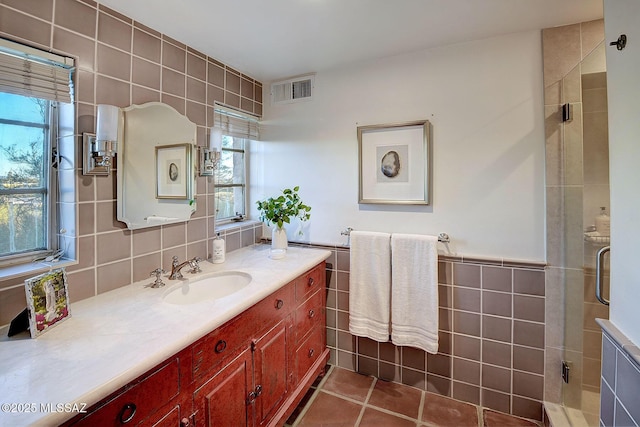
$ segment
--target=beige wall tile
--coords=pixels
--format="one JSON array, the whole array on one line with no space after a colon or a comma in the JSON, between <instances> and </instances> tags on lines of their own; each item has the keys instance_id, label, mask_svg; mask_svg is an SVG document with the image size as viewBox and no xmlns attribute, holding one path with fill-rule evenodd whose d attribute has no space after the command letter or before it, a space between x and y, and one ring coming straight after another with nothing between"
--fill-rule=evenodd
<instances>
[{"instance_id":1,"label":"beige wall tile","mask_svg":"<svg viewBox=\"0 0 640 427\"><path fill-rule=\"evenodd\" d=\"M161 254L158 252L133 258L133 281L137 281L142 280L149 278L152 271L161 266ZM151 283L155 280L150 277L149 282Z\"/></svg>"},{"instance_id":2,"label":"beige wall tile","mask_svg":"<svg viewBox=\"0 0 640 427\"><path fill-rule=\"evenodd\" d=\"M23 286L19 286L17 287L0 291L0 324L4 325L10 323L12 319L24 310L27 307L25 290Z\"/></svg>"},{"instance_id":3,"label":"beige wall tile","mask_svg":"<svg viewBox=\"0 0 640 427\"><path fill-rule=\"evenodd\" d=\"M185 223L178 223L174 224L162 226L162 243L164 248L167 248L186 244L186 227Z\"/></svg>"},{"instance_id":4,"label":"beige wall tile","mask_svg":"<svg viewBox=\"0 0 640 427\"><path fill-rule=\"evenodd\" d=\"M130 84L101 75L97 75L96 80L96 104L105 104L114 105L123 108L130 105Z\"/></svg>"},{"instance_id":5,"label":"beige wall tile","mask_svg":"<svg viewBox=\"0 0 640 427\"><path fill-rule=\"evenodd\" d=\"M93 72L94 70L95 43L94 39L82 36L60 27L54 27L53 32L53 48L64 53L71 54L77 58L76 65L78 67L82 70Z\"/></svg>"},{"instance_id":6,"label":"beige wall tile","mask_svg":"<svg viewBox=\"0 0 640 427\"><path fill-rule=\"evenodd\" d=\"M117 231L109 233L99 234L96 237L96 243L97 249L96 258L97 264L103 264L131 257L131 231Z\"/></svg>"},{"instance_id":7,"label":"beige wall tile","mask_svg":"<svg viewBox=\"0 0 640 427\"><path fill-rule=\"evenodd\" d=\"M97 287L98 295L126 285L132 283L131 270L131 265L132 261L130 258L118 262L97 267Z\"/></svg>"},{"instance_id":8,"label":"beige wall tile","mask_svg":"<svg viewBox=\"0 0 640 427\"><path fill-rule=\"evenodd\" d=\"M131 56L127 53L119 51L101 43L98 43L97 48L97 71L102 74L122 80L129 81L131 77Z\"/></svg>"},{"instance_id":9,"label":"beige wall tile","mask_svg":"<svg viewBox=\"0 0 640 427\"><path fill-rule=\"evenodd\" d=\"M133 34L133 53L156 63L160 63L161 58L162 44L161 39L155 35L149 33L134 27Z\"/></svg>"},{"instance_id":10,"label":"beige wall tile","mask_svg":"<svg viewBox=\"0 0 640 427\"><path fill-rule=\"evenodd\" d=\"M136 84L141 85L154 90L160 90L161 72L161 68L158 64L139 58L133 57L132 70L132 82Z\"/></svg>"},{"instance_id":11,"label":"beige wall tile","mask_svg":"<svg viewBox=\"0 0 640 427\"><path fill-rule=\"evenodd\" d=\"M163 66L162 71L162 91L166 92L173 95L180 97L185 97L185 75Z\"/></svg>"},{"instance_id":12,"label":"beige wall tile","mask_svg":"<svg viewBox=\"0 0 640 427\"><path fill-rule=\"evenodd\" d=\"M604 39L604 19L601 19L592 21L581 23L582 54L582 58L584 58L596 48Z\"/></svg>"},{"instance_id":13,"label":"beige wall tile","mask_svg":"<svg viewBox=\"0 0 640 427\"><path fill-rule=\"evenodd\" d=\"M184 73L186 68L186 48L182 48L170 43L163 41L162 46L162 65L171 69L179 72Z\"/></svg>"},{"instance_id":14,"label":"beige wall tile","mask_svg":"<svg viewBox=\"0 0 640 427\"><path fill-rule=\"evenodd\" d=\"M55 3L55 24L85 35L92 38L96 38L96 29L97 13L96 9L85 4L74 0L57 0Z\"/></svg>"},{"instance_id":15,"label":"beige wall tile","mask_svg":"<svg viewBox=\"0 0 640 427\"><path fill-rule=\"evenodd\" d=\"M25 13L29 14L42 19L46 21L52 21L53 6L53 2L43 2L40 0L1 0L0 3L7 5L20 10Z\"/></svg>"},{"instance_id":16,"label":"beige wall tile","mask_svg":"<svg viewBox=\"0 0 640 427\"><path fill-rule=\"evenodd\" d=\"M0 27L4 33L15 36L20 39L26 40L46 48L50 46L51 34L51 27L50 23L44 22L27 15L15 11L0 5Z\"/></svg>"},{"instance_id":17,"label":"beige wall tile","mask_svg":"<svg viewBox=\"0 0 640 427\"><path fill-rule=\"evenodd\" d=\"M542 32L543 42L544 86L546 87L555 82L560 80L564 75L576 66L581 59L580 27L579 23L574 25L544 29Z\"/></svg>"},{"instance_id":18,"label":"beige wall tile","mask_svg":"<svg viewBox=\"0 0 640 427\"><path fill-rule=\"evenodd\" d=\"M68 283L69 302L74 303L84 299L92 297L96 295L95 284L95 275L96 273L95 268L81 271L67 273Z\"/></svg>"},{"instance_id":19,"label":"beige wall tile","mask_svg":"<svg viewBox=\"0 0 640 427\"><path fill-rule=\"evenodd\" d=\"M134 85L132 85L132 104L138 105L149 102L160 102L160 92L142 87Z\"/></svg>"},{"instance_id":20,"label":"beige wall tile","mask_svg":"<svg viewBox=\"0 0 640 427\"><path fill-rule=\"evenodd\" d=\"M123 50L127 52L131 52L133 30L132 25L115 18L110 15L103 12L100 12L98 16L98 24L97 37L98 41L116 48Z\"/></svg>"}]
</instances>

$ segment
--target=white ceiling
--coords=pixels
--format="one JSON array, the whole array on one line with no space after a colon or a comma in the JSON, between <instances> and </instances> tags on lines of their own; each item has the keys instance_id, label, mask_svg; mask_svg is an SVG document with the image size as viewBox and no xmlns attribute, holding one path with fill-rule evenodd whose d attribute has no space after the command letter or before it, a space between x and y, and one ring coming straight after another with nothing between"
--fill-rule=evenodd
<instances>
[{"instance_id":1,"label":"white ceiling","mask_svg":"<svg viewBox=\"0 0 640 427\"><path fill-rule=\"evenodd\" d=\"M343 66L349 63L396 55L435 47L522 31L533 30L603 18L602 0L239 0L97 0L101 3L198 50L252 77L264 82Z\"/></svg>"}]
</instances>

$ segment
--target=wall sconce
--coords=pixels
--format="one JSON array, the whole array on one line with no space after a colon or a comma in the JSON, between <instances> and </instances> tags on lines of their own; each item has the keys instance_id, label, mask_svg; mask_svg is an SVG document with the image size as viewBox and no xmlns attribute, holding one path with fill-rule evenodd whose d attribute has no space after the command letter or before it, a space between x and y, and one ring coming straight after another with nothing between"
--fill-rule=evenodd
<instances>
[{"instance_id":1,"label":"wall sconce","mask_svg":"<svg viewBox=\"0 0 640 427\"><path fill-rule=\"evenodd\" d=\"M110 174L112 165L112 158L117 154L117 147L120 113L120 109L115 106L100 104L97 108L96 129L97 127L96 135L87 134L83 134L83 175L100 175L104 176Z\"/></svg>"},{"instance_id":2,"label":"wall sconce","mask_svg":"<svg viewBox=\"0 0 640 427\"><path fill-rule=\"evenodd\" d=\"M210 129L209 147L199 147L199 176L213 176L221 155L222 143L222 129L215 126Z\"/></svg>"}]
</instances>

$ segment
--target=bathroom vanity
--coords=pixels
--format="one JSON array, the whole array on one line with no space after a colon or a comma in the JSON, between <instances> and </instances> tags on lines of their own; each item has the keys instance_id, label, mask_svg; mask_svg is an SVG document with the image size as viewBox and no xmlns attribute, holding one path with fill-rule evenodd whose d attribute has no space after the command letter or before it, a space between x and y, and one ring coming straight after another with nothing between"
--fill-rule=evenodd
<instances>
[{"instance_id":1,"label":"bathroom vanity","mask_svg":"<svg viewBox=\"0 0 640 427\"><path fill-rule=\"evenodd\" d=\"M163 298L181 282L164 279L167 285L160 289L144 288L150 280L133 284L72 305L72 318L36 339L3 340L0 347L0 383L4 385L3 400L33 402L38 410L31 413L0 413L0 425L55 424L86 426L106 425L211 426L281 426L293 411L328 360L325 332L325 261L330 251L291 247L283 260L270 260L268 246L257 245L230 253L225 264L202 263L204 276L233 270L251 274L251 284L225 297L189 304L169 304ZM77 404L83 412L42 410L41 404ZM11 368L23 375L12 375ZM45 367L53 365L55 369L50 372ZM184 275L191 280L199 275Z\"/></svg>"}]
</instances>

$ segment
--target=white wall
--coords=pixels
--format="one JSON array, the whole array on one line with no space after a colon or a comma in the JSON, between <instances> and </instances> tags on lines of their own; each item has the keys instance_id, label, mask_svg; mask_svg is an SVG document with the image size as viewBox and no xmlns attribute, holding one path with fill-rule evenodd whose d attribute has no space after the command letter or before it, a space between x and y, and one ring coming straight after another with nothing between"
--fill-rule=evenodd
<instances>
[{"instance_id":1,"label":"white wall","mask_svg":"<svg viewBox=\"0 0 640 427\"><path fill-rule=\"evenodd\" d=\"M619 52L613 47L607 48L607 77L609 112L609 128L611 204L611 264L610 319L635 345L640 345L640 268L638 268L638 246L640 242L640 199L638 191L640 187L640 169L638 165L640 157L640 120L640 84L637 73L640 66L640 46L636 43L640 38L640 3L636 0L608 0L604 2L605 10L605 40L608 42L616 40L620 34L626 34L629 42L624 50Z\"/></svg>"},{"instance_id":2,"label":"white wall","mask_svg":"<svg viewBox=\"0 0 640 427\"><path fill-rule=\"evenodd\" d=\"M541 38L540 32L533 31L424 51L317 73L315 81L314 99L309 102L272 106L269 100L269 83L264 84L265 111L261 135L263 141L253 146L251 157L251 208L257 200L276 194L282 188L300 185L303 200L313 208L311 220L298 240L332 244L347 243L340 232L349 226L362 230L432 234L447 232L452 238L450 253L539 261L545 261L544 133ZM431 206L358 205L358 184L357 126L410 121L428 118L433 126L433 193ZM292 226L288 236L297 238Z\"/></svg>"}]
</instances>

